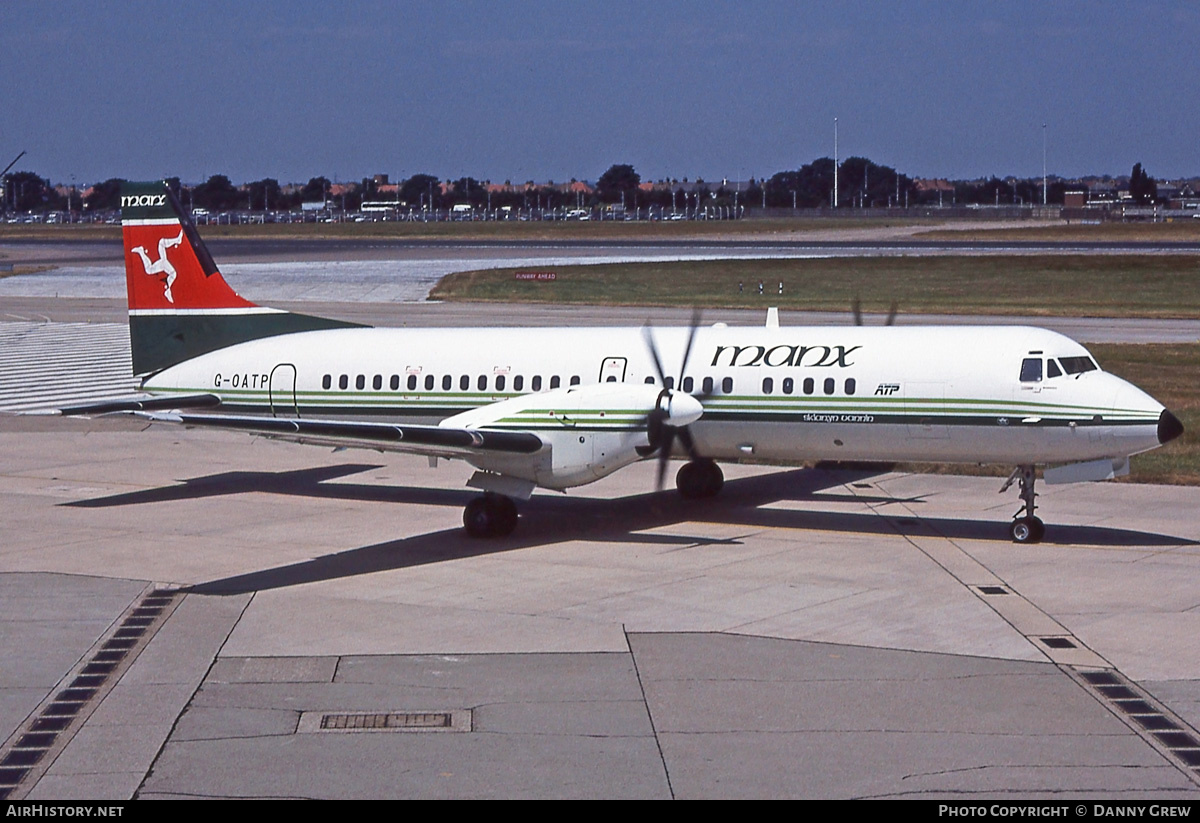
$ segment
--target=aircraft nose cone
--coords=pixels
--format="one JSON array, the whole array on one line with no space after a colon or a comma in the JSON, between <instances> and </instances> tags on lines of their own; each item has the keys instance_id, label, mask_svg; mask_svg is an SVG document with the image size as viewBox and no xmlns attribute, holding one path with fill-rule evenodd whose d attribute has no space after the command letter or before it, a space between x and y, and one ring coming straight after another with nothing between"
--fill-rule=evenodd
<instances>
[{"instance_id":1,"label":"aircraft nose cone","mask_svg":"<svg viewBox=\"0 0 1200 823\"><path fill-rule=\"evenodd\" d=\"M1179 437L1183 433L1184 428L1180 420L1169 411L1164 408L1160 415L1157 430L1157 436L1160 444L1164 444Z\"/></svg>"}]
</instances>

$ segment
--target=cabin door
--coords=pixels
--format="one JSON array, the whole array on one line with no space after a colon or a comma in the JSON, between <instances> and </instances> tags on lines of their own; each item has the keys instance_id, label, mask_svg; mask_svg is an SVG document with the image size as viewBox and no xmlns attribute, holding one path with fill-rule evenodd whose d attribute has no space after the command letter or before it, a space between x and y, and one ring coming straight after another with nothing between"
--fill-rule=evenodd
<instances>
[{"instance_id":1,"label":"cabin door","mask_svg":"<svg viewBox=\"0 0 1200 823\"><path fill-rule=\"evenodd\" d=\"M296 395L296 388L297 370L293 364L280 364L272 369L270 376L269 387L271 411L274 417L299 417Z\"/></svg>"},{"instance_id":2,"label":"cabin door","mask_svg":"<svg viewBox=\"0 0 1200 823\"><path fill-rule=\"evenodd\" d=\"M627 365L627 359L623 357L608 357L603 360L600 370L599 382L603 383L614 382L624 382Z\"/></svg>"}]
</instances>

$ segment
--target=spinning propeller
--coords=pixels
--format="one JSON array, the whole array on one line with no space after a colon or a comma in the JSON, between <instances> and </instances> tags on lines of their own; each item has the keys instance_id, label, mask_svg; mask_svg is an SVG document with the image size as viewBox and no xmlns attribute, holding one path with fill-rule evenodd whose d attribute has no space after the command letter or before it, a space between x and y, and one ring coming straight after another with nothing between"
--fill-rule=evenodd
<instances>
[{"instance_id":1,"label":"spinning propeller","mask_svg":"<svg viewBox=\"0 0 1200 823\"><path fill-rule=\"evenodd\" d=\"M642 456L658 453L657 490L663 489L666 468L674 442L677 438L694 462L705 459L696 451L694 440L688 427L702 416L704 411L702 402L708 395L704 393L692 395L674 387L682 385L696 334L701 318L700 310L696 310L693 315L679 373L679 379L673 383L667 377L649 324L643 327L643 334L662 388L652 410L648 413L646 422L649 445Z\"/></svg>"},{"instance_id":2,"label":"spinning propeller","mask_svg":"<svg viewBox=\"0 0 1200 823\"><path fill-rule=\"evenodd\" d=\"M861 300L856 296L852 302L852 310L855 326L864 326L861 310ZM897 302L893 301L891 305L884 325L889 326L894 325L898 308Z\"/></svg>"}]
</instances>

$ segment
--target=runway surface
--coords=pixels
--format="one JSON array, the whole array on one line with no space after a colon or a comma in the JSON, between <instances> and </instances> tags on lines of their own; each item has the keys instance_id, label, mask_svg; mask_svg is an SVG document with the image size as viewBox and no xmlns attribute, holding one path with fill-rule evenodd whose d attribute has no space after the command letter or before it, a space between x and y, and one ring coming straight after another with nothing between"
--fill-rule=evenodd
<instances>
[{"instance_id":1,"label":"runway surface","mask_svg":"<svg viewBox=\"0 0 1200 823\"><path fill-rule=\"evenodd\" d=\"M189 432L125 422L6 417L0 423L0 505L7 514L1 560L0 776L10 797L37 799L169 797L705 797L1198 798L1200 742L1200 491L1110 484L1047 488L1039 501L1049 525L1046 544L1018 548L1007 541L1004 524L1017 501L996 495L997 479L730 467L721 498L698 506L653 488L653 466L640 465L567 496L540 494L523 507L518 533L499 541L470 541L459 527L465 467L427 468L421 460L312 449L215 432Z\"/></svg>"},{"instance_id":2,"label":"runway surface","mask_svg":"<svg viewBox=\"0 0 1200 823\"><path fill-rule=\"evenodd\" d=\"M85 420L0 415L0 655L0 797L38 799L161 797L820 797L1199 799L1200 770L1200 489L1112 484L1040 487L1039 512L1049 525L1045 544L1015 547L1005 533L1017 497L997 495L998 479L732 466L721 497L698 504L653 491L653 465L638 465L568 495L538 494L522 508L518 532L500 541L470 541L460 530L468 467L365 452L332 452L220 432L194 432L123 419ZM110 297L62 299L2 296L0 399L8 408L125 391L128 351L121 322L81 323L87 310L122 312ZM496 307L399 306L406 322L438 325L496 315ZM390 316L398 305L339 304L360 316ZM597 315L557 308L553 321L592 322Z\"/></svg>"}]
</instances>

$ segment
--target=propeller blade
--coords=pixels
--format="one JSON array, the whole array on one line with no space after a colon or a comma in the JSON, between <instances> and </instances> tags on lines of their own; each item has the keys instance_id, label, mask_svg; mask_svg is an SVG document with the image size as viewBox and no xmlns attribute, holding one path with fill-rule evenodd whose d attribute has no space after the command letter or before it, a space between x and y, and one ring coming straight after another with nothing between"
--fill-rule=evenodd
<instances>
[{"instance_id":1,"label":"propeller blade","mask_svg":"<svg viewBox=\"0 0 1200 823\"><path fill-rule=\"evenodd\" d=\"M886 326L890 326L894 325L898 309L898 303L894 300L891 304L885 324Z\"/></svg>"},{"instance_id":2,"label":"propeller blade","mask_svg":"<svg viewBox=\"0 0 1200 823\"><path fill-rule=\"evenodd\" d=\"M689 456L693 460L700 460L702 458L697 451L692 437L687 427L682 427L676 430L677 435L680 441L684 446Z\"/></svg>"},{"instance_id":3,"label":"propeller blade","mask_svg":"<svg viewBox=\"0 0 1200 823\"><path fill-rule=\"evenodd\" d=\"M664 427L665 431L665 437L659 452L656 483L656 491L662 491L664 484L666 472L676 430L670 427Z\"/></svg>"},{"instance_id":4,"label":"propeller blade","mask_svg":"<svg viewBox=\"0 0 1200 823\"><path fill-rule=\"evenodd\" d=\"M665 375L651 328L649 322L642 327L642 333L648 349L651 355L659 382L664 385L666 381Z\"/></svg>"},{"instance_id":5,"label":"propeller blade","mask_svg":"<svg viewBox=\"0 0 1200 823\"><path fill-rule=\"evenodd\" d=\"M701 321L701 312L698 308L693 311L692 321L689 328L689 332L681 366L679 384L681 385L685 375L695 337Z\"/></svg>"},{"instance_id":6,"label":"propeller blade","mask_svg":"<svg viewBox=\"0 0 1200 823\"><path fill-rule=\"evenodd\" d=\"M851 307L855 326L864 326L861 311L861 301L857 296L853 299Z\"/></svg>"}]
</instances>

